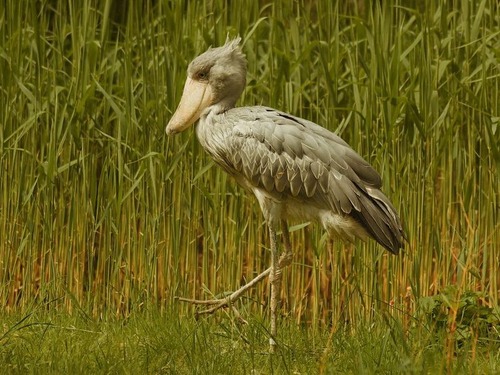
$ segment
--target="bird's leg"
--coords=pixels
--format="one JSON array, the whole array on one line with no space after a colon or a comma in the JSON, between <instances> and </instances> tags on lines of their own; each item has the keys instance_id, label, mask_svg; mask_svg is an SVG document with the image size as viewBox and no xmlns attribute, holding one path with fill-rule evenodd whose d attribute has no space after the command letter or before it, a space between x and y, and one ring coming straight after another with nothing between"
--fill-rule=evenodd
<instances>
[{"instance_id":1,"label":"bird's leg","mask_svg":"<svg viewBox=\"0 0 500 375\"><path fill-rule=\"evenodd\" d=\"M275 338L277 334L277 313L280 301L282 269L290 264L292 260L292 255L290 237L286 221L282 220L282 231L284 250L280 257L279 252L276 232L270 225L269 228L271 247L271 266L263 272L246 284L226 297L217 299L205 300L190 299L181 297L176 297L177 300L194 304L207 305L215 305L205 310L199 311L195 314L198 316L202 314L210 314L221 308L232 305L241 295L269 275L271 290L271 324L270 331L271 335L270 342L270 351L272 354L275 350L276 344Z\"/></svg>"},{"instance_id":2,"label":"bird's leg","mask_svg":"<svg viewBox=\"0 0 500 375\"><path fill-rule=\"evenodd\" d=\"M270 352L274 353L276 345L277 345L275 340L277 333L277 312L280 300L281 282L281 272L280 261L277 243L277 238L276 231L269 224L269 229L271 245L271 271L270 276L271 296L270 307L271 311L270 338Z\"/></svg>"},{"instance_id":3,"label":"bird's leg","mask_svg":"<svg viewBox=\"0 0 500 375\"><path fill-rule=\"evenodd\" d=\"M205 305L216 305L212 307L205 310L199 311L195 314L198 316L204 314L211 314L219 309L230 305L234 302L246 291L255 285L266 277L271 274L272 267L270 267L246 284L226 297L217 299L208 300L204 300L190 299L182 297L176 297L177 300L194 304Z\"/></svg>"},{"instance_id":4,"label":"bird's leg","mask_svg":"<svg viewBox=\"0 0 500 375\"><path fill-rule=\"evenodd\" d=\"M270 343L270 352L274 353L276 345L275 338L277 334L277 312L280 302L281 285L282 273L282 269L288 266L292 261L292 255L290 237L287 224L285 220L281 220L282 229L282 233L284 248L285 251L279 256L276 232L271 226L269 227L272 253L271 258L271 271L270 275L271 293L271 325L270 330L271 334Z\"/></svg>"},{"instance_id":5,"label":"bird's leg","mask_svg":"<svg viewBox=\"0 0 500 375\"><path fill-rule=\"evenodd\" d=\"M293 254L291 248L290 234L289 233L288 226L285 220L282 220L281 224L282 226L282 233L284 248L285 251L280 255L279 262L280 268L284 268L286 267L292 263Z\"/></svg>"}]
</instances>

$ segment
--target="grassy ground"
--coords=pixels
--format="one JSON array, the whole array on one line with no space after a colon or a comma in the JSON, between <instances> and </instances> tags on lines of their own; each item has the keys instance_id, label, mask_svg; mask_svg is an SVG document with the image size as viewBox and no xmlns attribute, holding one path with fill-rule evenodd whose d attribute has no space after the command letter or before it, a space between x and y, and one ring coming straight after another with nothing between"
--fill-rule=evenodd
<instances>
[{"instance_id":1,"label":"grassy ground","mask_svg":"<svg viewBox=\"0 0 500 375\"><path fill-rule=\"evenodd\" d=\"M500 370L498 346L483 342L465 342L453 355L452 362L447 356L447 334L438 334L429 327L403 332L400 325L389 316L377 319L368 326L359 325L354 332L349 328L335 331L295 325L293 321L285 318L281 322L279 349L275 355L268 354L266 319L251 316L247 325L239 325L226 316L197 321L174 310L159 315L157 309L140 313L134 313L127 319L96 320L82 314L70 315L33 311L23 317L12 315L2 318L4 332L0 339L0 361L3 373L35 374L64 373L106 373L117 374L158 373L181 374L281 374L347 373L358 374L393 373L420 374L454 373L473 374L495 374Z\"/></svg>"},{"instance_id":2,"label":"grassy ground","mask_svg":"<svg viewBox=\"0 0 500 375\"><path fill-rule=\"evenodd\" d=\"M328 372L498 372L500 272L499 175L500 9L496 0L444 1L303 1L287 2L206 0L194 2L43 1L5 1L0 8L0 290L3 332L0 368L37 371L45 360L54 372L93 369L104 372L121 372L115 366L138 366L142 372L205 372L209 365L246 372L308 372L311 368ZM204 321L192 322L193 307L177 304L174 296L203 297L234 289L269 265L267 232L256 203L209 160L190 131L172 139L164 136L164 129L179 100L188 62L210 45L221 45L228 36L242 35L248 62L248 86L239 104L265 104L314 121L338 133L382 173L384 190L400 212L410 239L403 255L393 258L373 242L344 245L326 238L316 227L293 227L294 264L284 274L282 350L274 359L265 355L268 284L258 286L240 308L250 324L242 329L223 313ZM232 348L237 364L228 363ZM52 346L65 348L59 356Z\"/></svg>"}]
</instances>

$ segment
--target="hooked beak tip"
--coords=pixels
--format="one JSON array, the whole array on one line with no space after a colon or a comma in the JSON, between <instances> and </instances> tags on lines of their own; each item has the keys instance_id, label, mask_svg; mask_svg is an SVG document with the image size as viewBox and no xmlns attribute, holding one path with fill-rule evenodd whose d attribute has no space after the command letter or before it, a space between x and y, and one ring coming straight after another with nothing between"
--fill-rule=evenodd
<instances>
[{"instance_id":1,"label":"hooked beak tip","mask_svg":"<svg viewBox=\"0 0 500 375\"><path fill-rule=\"evenodd\" d=\"M178 131L174 131L176 130L169 128L168 125L165 131L167 135L167 136L171 136L176 134L177 132Z\"/></svg>"},{"instance_id":2,"label":"hooked beak tip","mask_svg":"<svg viewBox=\"0 0 500 375\"><path fill-rule=\"evenodd\" d=\"M174 135L183 131L187 128L189 123L183 119L182 118L180 122L178 118L177 118L175 114L174 115L167 125L165 131L168 136Z\"/></svg>"}]
</instances>

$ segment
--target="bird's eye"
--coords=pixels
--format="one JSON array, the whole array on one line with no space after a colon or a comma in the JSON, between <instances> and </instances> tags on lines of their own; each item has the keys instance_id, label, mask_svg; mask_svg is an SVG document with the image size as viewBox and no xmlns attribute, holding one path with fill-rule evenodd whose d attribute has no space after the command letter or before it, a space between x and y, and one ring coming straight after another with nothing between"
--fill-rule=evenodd
<instances>
[{"instance_id":1,"label":"bird's eye","mask_svg":"<svg viewBox=\"0 0 500 375\"><path fill-rule=\"evenodd\" d=\"M197 74L198 81L199 80L207 80L208 78L208 72L204 71L202 71Z\"/></svg>"}]
</instances>

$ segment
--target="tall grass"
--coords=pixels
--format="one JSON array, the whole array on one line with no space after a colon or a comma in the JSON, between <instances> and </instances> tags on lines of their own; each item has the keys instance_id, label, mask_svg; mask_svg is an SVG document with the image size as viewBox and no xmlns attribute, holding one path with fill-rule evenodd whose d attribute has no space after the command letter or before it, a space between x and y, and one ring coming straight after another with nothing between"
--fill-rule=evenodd
<instances>
[{"instance_id":1,"label":"tall grass","mask_svg":"<svg viewBox=\"0 0 500 375\"><path fill-rule=\"evenodd\" d=\"M337 327L345 321L355 325L385 311L410 323L420 297L437 294L447 285L457 285L457 302L467 290L484 293L483 305L498 306L500 282L499 185L499 7L494 0L348 2L324 1L270 2L240 1L167 2L59 1L19 2L11 0L0 7L0 297L5 311L26 311L36 305L69 312L80 311L93 316L126 316L150 303L167 309L176 295L200 297L234 289L268 266L267 233L256 203L209 160L191 132L169 139L163 131L180 97L187 63L210 45L221 45L228 35L242 35L249 64L248 87L239 104L246 105L266 104L314 121L337 132L382 173L384 190L401 213L410 240L402 257L390 256L373 242L345 245L329 239L317 228L297 226L293 232L294 263L285 274L283 311L299 322L325 323ZM264 282L250 294L249 311L262 308L267 303L268 287Z\"/></svg>"}]
</instances>

